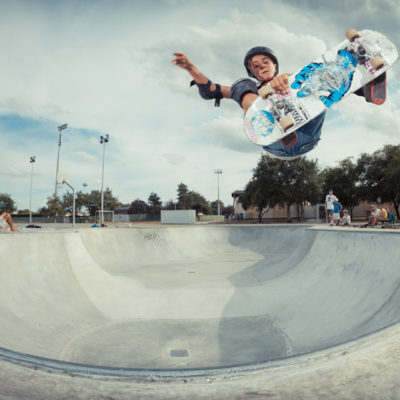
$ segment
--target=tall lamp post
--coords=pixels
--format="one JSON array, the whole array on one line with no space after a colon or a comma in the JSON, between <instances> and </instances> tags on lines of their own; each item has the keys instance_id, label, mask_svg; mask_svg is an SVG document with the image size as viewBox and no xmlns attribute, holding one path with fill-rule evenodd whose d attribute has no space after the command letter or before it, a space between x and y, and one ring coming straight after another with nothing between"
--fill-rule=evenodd
<instances>
[{"instance_id":1,"label":"tall lamp post","mask_svg":"<svg viewBox=\"0 0 400 400\"><path fill-rule=\"evenodd\" d=\"M58 126L59 135L58 146L57 164L56 169L55 189L55 196L54 194L55 206L57 202L57 197L58 183L57 178L58 180L59 164L60 151L62 140L62 131L66 129L67 129L68 125L66 122L65 124ZM57 213L56 209L55 211L54 222L56 222Z\"/></svg>"},{"instance_id":2,"label":"tall lamp post","mask_svg":"<svg viewBox=\"0 0 400 400\"><path fill-rule=\"evenodd\" d=\"M219 197L220 199L219 192L219 175L222 174L222 170L221 169L217 169L213 172L215 172L216 175L217 173L217 180L218 184L217 182L218 190L218 216L219 216L221 212L220 207L220 202Z\"/></svg>"},{"instance_id":3,"label":"tall lamp post","mask_svg":"<svg viewBox=\"0 0 400 400\"><path fill-rule=\"evenodd\" d=\"M31 206L32 200L32 191L33 173L33 166L36 160L35 161L35 156L31 156L30 158L31 168L31 172L30 189L30 193L29 210L29 222L31 225L32 221L32 204Z\"/></svg>"},{"instance_id":4,"label":"tall lamp post","mask_svg":"<svg viewBox=\"0 0 400 400\"><path fill-rule=\"evenodd\" d=\"M109 136L107 133L105 136L101 136L100 139L100 143L103 144L103 151L102 170L102 175L101 194L101 205L100 222L101 227L104 223L103 213L104 211L104 189L103 191L104 185L104 170L105 150L105 144L109 142Z\"/></svg>"}]
</instances>

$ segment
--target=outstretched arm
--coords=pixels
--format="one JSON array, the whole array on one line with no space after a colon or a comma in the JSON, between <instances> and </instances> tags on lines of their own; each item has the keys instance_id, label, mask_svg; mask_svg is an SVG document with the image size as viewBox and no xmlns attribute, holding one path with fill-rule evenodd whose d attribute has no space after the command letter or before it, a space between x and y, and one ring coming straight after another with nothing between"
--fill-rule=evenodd
<instances>
[{"instance_id":1,"label":"outstretched arm","mask_svg":"<svg viewBox=\"0 0 400 400\"><path fill-rule=\"evenodd\" d=\"M194 80L197 85L207 85L209 79L202 73L199 70L188 57L184 53L180 52L174 52L175 59L171 62L175 65L183 69L187 70ZM226 86L220 85L221 94L225 98L230 98L230 86ZM217 89L217 84L211 82L209 89L210 92L215 92Z\"/></svg>"}]
</instances>

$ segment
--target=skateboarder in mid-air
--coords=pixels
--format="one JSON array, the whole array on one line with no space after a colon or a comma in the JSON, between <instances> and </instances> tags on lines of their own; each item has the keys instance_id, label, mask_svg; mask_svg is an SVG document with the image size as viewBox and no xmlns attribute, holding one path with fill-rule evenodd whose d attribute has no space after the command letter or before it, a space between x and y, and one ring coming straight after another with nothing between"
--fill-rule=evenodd
<instances>
[{"instance_id":1,"label":"skateboarder in mid-air","mask_svg":"<svg viewBox=\"0 0 400 400\"><path fill-rule=\"evenodd\" d=\"M230 98L236 101L245 113L258 97L258 89L268 83L278 93L286 94L290 91L288 73L279 74L279 62L273 51L267 47L259 46L251 49L245 54L244 65L249 77L256 79L258 83L251 79L247 78L240 79L233 83L231 87L213 83L203 74L197 68L183 52L174 53L175 58L172 63L188 71L193 78L191 85L197 85L201 97L205 99L215 99L215 105L219 106L221 98ZM286 136L281 140L263 148L271 157L288 160L297 158L313 149L320 139L321 130L325 116L324 112L297 130ZM354 93L365 97L367 101L376 104L382 104L386 98L386 73L384 73Z\"/></svg>"}]
</instances>

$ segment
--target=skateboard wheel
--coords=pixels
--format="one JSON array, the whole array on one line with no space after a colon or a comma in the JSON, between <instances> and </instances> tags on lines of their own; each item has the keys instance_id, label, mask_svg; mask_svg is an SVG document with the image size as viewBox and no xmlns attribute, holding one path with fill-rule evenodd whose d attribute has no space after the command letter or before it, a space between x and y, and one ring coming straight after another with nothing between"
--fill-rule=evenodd
<instances>
[{"instance_id":1,"label":"skateboard wheel","mask_svg":"<svg viewBox=\"0 0 400 400\"><path fill-rule=\"evenodd\" d=\"M281 118L279 122L281 127L285 132L289 129L294 126L294 122L290 116L286 116L282 118Z\"/></svg>"},{"instance_id":2,"label":"skateboard wheel","mask_svg":"<svg viewBox=\"0 0 400 400\"><path fill-rule=\"evenodd\" d=\"M371 66L376 70L377 70L381 69L384 65L384 61L380 56L376 56L371 59Z\"/></svg>"},{"instance_id":3,"label":"skateboard wheel","mask_svg":"<svg viewBox=\"0 0 400 400\"><path fill-rule=\"evenodd\" d=\"M355 39L360 37L359 33L354 29L349 29L346 33L346 38L351 42L355 40Z\"/></svg>"},{"instance_id":4,"label":"skateboard wheel","mask_svg":"<svg viewBox=\"0 0 400 400\"><path fill-rule=\"evenodd\" d=\"M274 93L274 91L269 85L261 87L258 91L259 96L265 99L266 98L270 95Z\"/></svg>"}]
</instances>

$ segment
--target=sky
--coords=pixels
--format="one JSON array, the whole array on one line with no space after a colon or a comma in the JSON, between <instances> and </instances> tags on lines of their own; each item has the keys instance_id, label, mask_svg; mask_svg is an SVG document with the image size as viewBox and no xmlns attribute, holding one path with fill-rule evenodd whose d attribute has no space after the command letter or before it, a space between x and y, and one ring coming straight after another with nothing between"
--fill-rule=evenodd
<instances>
[{"instance_id":1,"label":"sky","mask_svg":"<svg viewBox=\"0 0 400 400\"><path fill-rule=\"evenodd\" d=\"M155 192L163 202L176 201L177 187L181 182L211 201L217 200L219 186L220 200L226 205L232 204L231 192L244 189L263 152L262 148L250 143L244 134L242 110L234 101L223 99L219 108L200 98L195 87L189 88L190 74L171 64L175 50L185 52L201 71L214 82L229 86L238 78L246 77L242 59L249 48L261 45L270 47L278 56L281 72L294 72L342 40L348 28L377 30L387 35L400 46L400 3L395 0L217 0L61 0L0 0L0 193L10 194L19 209L29 209L31 175L32 179L32 211L45 206L48 198L54 195L59 132L57 127L67 122L68 128L63 131L59 171L68 176L76 191L101 190L104 146L99 141L101 135L110 134L110 140L105 146L104 183L122 203L128 204L138 198L145 201ZM385 104L377 107L356 96L350 96L328 112L319 145L307 155L307 159L317 159L321 168L336 166L340 160L381 149L385 144L400 144L400 61L388 72L388 97ZM69 188L65 185L58 190L60 196ZM36 157L32 172L31 155Z\"/></svg>"}]
</instances>

